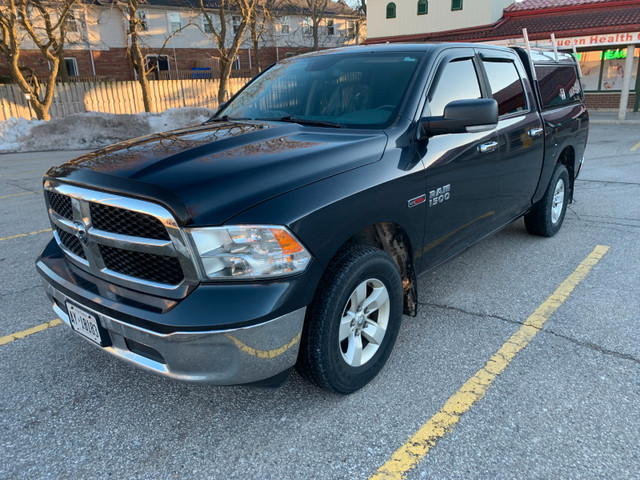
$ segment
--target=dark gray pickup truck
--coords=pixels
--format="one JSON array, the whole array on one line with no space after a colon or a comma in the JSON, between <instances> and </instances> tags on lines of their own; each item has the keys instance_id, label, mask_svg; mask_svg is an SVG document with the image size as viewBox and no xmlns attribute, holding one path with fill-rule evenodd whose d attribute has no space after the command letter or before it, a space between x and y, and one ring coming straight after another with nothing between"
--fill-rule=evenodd
<instances>
[{"instance_id":1,"label":"dark gray pickup truck","mask_svg":"<svg viewBox=\"0 0 640 480\"><path fill-rule=\"evenodd\" d=\"M202 125L145 137L111 146L50 169L44 179L45 200L55 236L36 261L54 310L73 330L107 352L147 370L176 379L222 385L283 382L294 364L302 375L322 387L343 394L362 388L382 369L394 345L403 314L417 314L417 277L523 215L529 233L550 237L560 230L583 159L589 126L577 66L570 55L528 54L525 50L470 44L421 44L347 48L288 59L265 70Z\"/></svg>"}]
</instances>

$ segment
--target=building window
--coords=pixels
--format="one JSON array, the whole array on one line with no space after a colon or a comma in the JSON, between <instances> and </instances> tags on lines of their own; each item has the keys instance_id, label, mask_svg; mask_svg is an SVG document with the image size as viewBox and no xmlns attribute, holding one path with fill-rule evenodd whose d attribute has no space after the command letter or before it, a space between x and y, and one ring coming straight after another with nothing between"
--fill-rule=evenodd
<instances>
[{"instance_id":1,"label":"building window","mask_svg":"<svg viewBox=\"0 0 640 480\"><path fill-rule=\"evenodd\" d=\"M232 16L232 19L233 33L236 34L240 28L241 18L240 16Z\"/></svg>"},{"instance_id":2,"label":"building window","mask_svg":"<svg viewBox=\"0 0 640 480\"><path fill-rule=\"evenodd\" d=\"M312 34L312 29L311 18L307 17L303 20L302 30L304 36L311 36Z\"/></svg>"},{"instance_id":3,"label":"building window","mask_svg":"<svg viewBox=\"0 0 640 480\"><path fill-rule=\"evenodd\" d=\"M236 56L234 59L232 66L232 70L240 70L240 60L239 56Z\"/></svg>"},{"instance_id":4,"label":"building window","mask_svg":"<svg viewBox=\"0 0 640 480\"><path fill-rule=\"evenodd\" d=\"M418 0L417 7L417 14L420 15L424 15L428 13L428 0Z\"/></svg>"},{"instance_id":5,"label":"building window","mask_svg":"<svg viewBox=\"0 0 640 480\"><path fill-rule=\"evenodd\" d=\"M180 13L178 12L170 12L168 13L169 17L169 27L170 33L174 33L181 29L182 28L181 17Z\"/></svg>"},{"instance_id":6,"label":"building window","mask_svg":"<svg viewBox=\"0 0 640 480\"><path fill-rule=\"evenodd\" d=\"M285 16L280 18L280 30L282 34L289 34L289 28L290 30L289 23L289 16Z\"/></svg>"},{"instance_id":7,"label":"building window","mask_svg":"<svg viewBox=\"0 0 640 480\"><path fill-rule=\"evenodd\" d=\"M578 60L583 74L582 83L584 90L589 91L595 91L599 90L600 73L602 61L602 51L590 51L586 52L578 52Z\"/></svg>"},{"instance_id":8,"label":"building window","mask_svg":"<svg viewBox=\"0 0 640 480\"><path fill-rule=\"evenodd\" d=\"M625 76L631 75L630 89L633 91L636 83L636 74L638 70L638 57L640 50L636 46L631 72L624 72L627 54L627 49L617 50L609 50L601 53L603 64L602 72L600 82L600 90L605 91L621 91L623 82Z\"/></svg>"},{"instance_id":9,"label":"building window","mask_svg":"<svg viewBox=\"0 0 640 480\"><path fill-rule=\"evenodd\" d=\"M31 4L27 4L26 9L27 16L27 20L32 21L33 17L33 7ZM25 20L20 9L18 9L17 12L17 17L19 22L24 22Z\"/></svg>"},{"instance_id":10,"label":"building window","mask_svg":"<svg viewBox=\"0 0 640 480\"><path fill-rule=\"evenodd\" d=\"M334 35L334 20L332 19L328 19L327 22L327 35Z\"/></svg>"},{"instance_id":11,"label":"building window","mask_svg":"<svg viewBox=\"0 0 640 480\"><path fill-rule=\"evenodd\" d=\"M355 21L348 21L348 29L347 33L350 38L354 38L356 35L358 29L357 26L357 22Z\"/></svg>"},{"instance_id":12,"label":"building window","mask_svg":"<svg viewBox=\"0 0 640 480\"><path fill-rule=\"evenodd\" d=\"M211 26L208 20L207 21L207 16L203 15L202 14L202 19L203 29L204 33L209 34L213 33ZM211 17L210 17L212 22L213 22L213 18Z\"/></svg>"},{"instance_id":13,"label":"building window","mask_svg":"<svg viewBox=\"0 0 640 480\"><path fill-rule=\"evenodd\" d=\"M386 11L386 17L387 19L396 18L396 7L395 3L392 2L387 4Z\"/></svg>"},{"instance_id":14,"label":"building window","mask_svg":"<svg viewBox=\"0 0 640 480\"><path fill-rule=\"evenodd\" d=\"M578 59L582 72L582 86L585 91L621 91L624 76L630 73L631 77L630 89L633 91L635 88L640 57L640 48L634 49L634 58L631 72L625 72L624 69L627 53L627 49L615 49L578 52Z\"/></svg>"},{"instance_id":15,"label":"building window","mask_svg":"<svg viewBox=\"0 0 640 480\"><path fill-rule=\"evenodd\" d=\"M79 15L78 14L73 12L69 12L67 18L66 23L67 31L70 32L79 32L80 28L79 20L78 19Z\"/></svg>"},{"instance_id":16,"label":"building window","mask_svg":"<svg viewBox=\"0 0 640 480\"><path fill-rule=\"evenodd\" d=\"M139 27L139 31L143 31L145 32L149 31L149 29L148 24L146 19L147 13L145 10L137 10L136 13L137 21Z\"/></svg>"},{"instance_id":17,"label":"building window","mask_svg":"<svg viewBox=\"0 0 640 480\"><path fill-rule=\"evenodd\" d=\"M169 57L166 55L147 55L145 58L147 71L150 72L169 71Z\"/></svg>"},{"instance_id":18,"label":"building window","mask_svg":"<svg viewBox=\"0 0 640 480\"><path fill-rule=\"evenodd\" d=\"M65 62L66 70L69 77L75 76L79 75L77 63L76 58L66 58L66 56L64 60Z\"/></svg>"},{"instance_id":19,"label":"building window","mask_svg":"<svg viewBox=\"0 0 640 480\"><path fill-rule=\"evenodd\" d=\"M452 0L451 3L451 9L452 11L461 10L463 9L463 0Z\"/></svg>"}]
</instances>

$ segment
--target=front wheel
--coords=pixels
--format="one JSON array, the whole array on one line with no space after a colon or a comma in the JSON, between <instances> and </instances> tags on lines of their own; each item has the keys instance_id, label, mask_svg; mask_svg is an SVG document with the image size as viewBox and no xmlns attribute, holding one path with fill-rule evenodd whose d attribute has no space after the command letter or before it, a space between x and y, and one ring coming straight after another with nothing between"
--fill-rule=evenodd
<instances>
[{"instance_id":1,"label":"front wheel","mask_svg":"<svg viewBox=\"0 0 640 480\"><path fill-rule=\"evenodd\" d=\"M557 164L544 196L524 218L527 231L532 234L540 236L551 237L555 235L561 228L566 212L570 185L568 173L566 167L561 164Z\"/></svg>"},{"instance_id":2,"label":"front wheel","mask_svg":"<svg viewBox=\"0 0 640 480\"><path fill-rule=\"evenodd\" d=\"M395 342L401 322L403 300L401 276L395 263L386 253L373 247L357 246L344 251L333 260L325 273L307 313L297 368L303 376L325 389L342 394L349 394L361 388L374 378L386 363Z\"/></svg>"}]
</instances>

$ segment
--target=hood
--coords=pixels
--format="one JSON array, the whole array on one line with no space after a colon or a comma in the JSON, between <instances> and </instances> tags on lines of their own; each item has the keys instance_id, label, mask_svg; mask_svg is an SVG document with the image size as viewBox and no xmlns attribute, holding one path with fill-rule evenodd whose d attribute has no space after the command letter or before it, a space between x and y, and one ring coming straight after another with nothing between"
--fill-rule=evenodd
<instances>
[{"instance_id":1,"label":"hood","mask_svg":"<svg viewBox=\"0 0 640 480\"><path fill-rule=\"evenodd\" d=\"M381 131L352 131L321 127L312 127L289 123L244 121L206 124L148 136L117 144L77 158L59 167L52 168L47 175L63 182L82 185L162 203L170 208L182 224L217 225L248 208L286 192L379 160L383 153L388 137Z\"/></svg>"}]
</instances>

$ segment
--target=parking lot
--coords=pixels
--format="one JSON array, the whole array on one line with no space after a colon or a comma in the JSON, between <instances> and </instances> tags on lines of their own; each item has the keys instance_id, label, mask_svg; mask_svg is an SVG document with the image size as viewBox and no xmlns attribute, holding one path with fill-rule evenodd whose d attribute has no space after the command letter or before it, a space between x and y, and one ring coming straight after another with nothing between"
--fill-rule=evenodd
<instances>
[{"instance_id":1,"label":"parking lot","mask_svg":"<svg viewBox=\"0 0 640 480\"><path fill-rule=\"evenodd\" d=\"M178 383L148 374L106 355L56 321L34 267L34 259L51 237L40 188L42 175L50 166L76 156L81 152L49 152L0 155L0 429L0 478L118 478L315 479L420 478L640 478L640 149L640 128L636 125L592 125L583 173L576 183L576 202L570 206L561 232L550 240L527 235L522 219L419 279L419 317L405 317L396 347L385 369L371 384L351 396L340 397L315 389L294 373L282 388L214 387Z\"/></svg>"}]
</instances>

